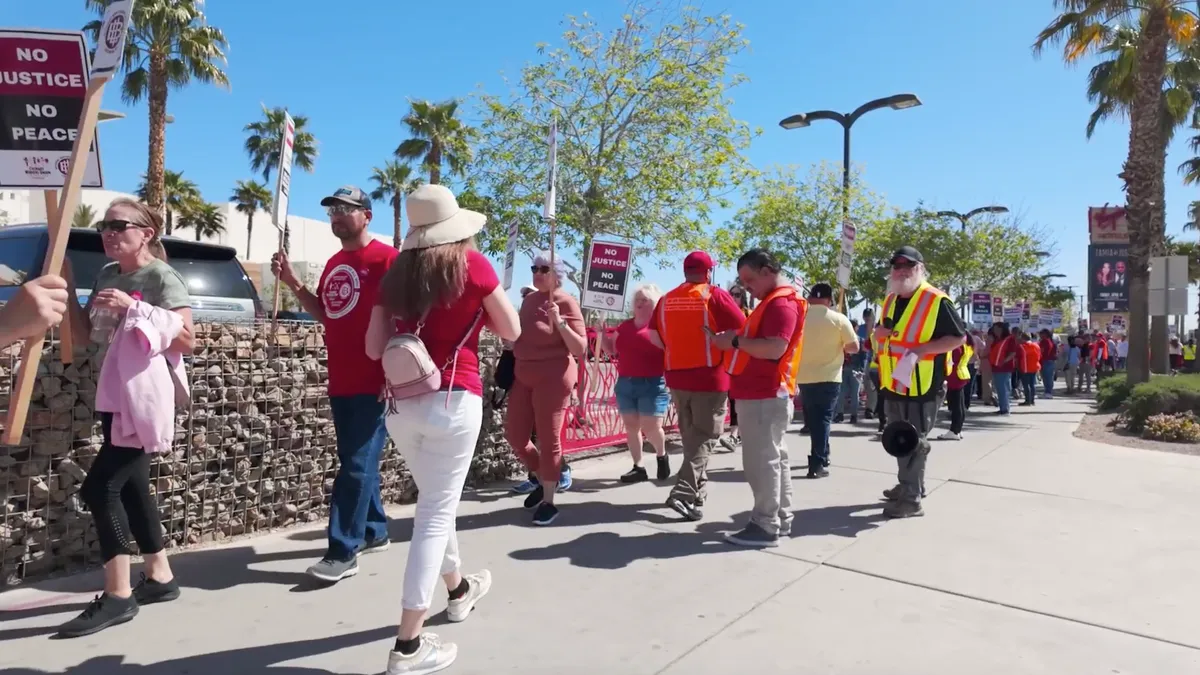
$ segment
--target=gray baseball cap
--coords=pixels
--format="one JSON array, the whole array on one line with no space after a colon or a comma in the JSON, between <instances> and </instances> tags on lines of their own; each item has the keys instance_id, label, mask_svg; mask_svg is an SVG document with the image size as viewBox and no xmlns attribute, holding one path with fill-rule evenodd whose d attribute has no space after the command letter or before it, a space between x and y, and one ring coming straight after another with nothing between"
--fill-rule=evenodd
<instances>
[{"instance_id":1,"label":"gray baseball cap","mask_svg":"<svg viewBox=\"0 0 1200 675\"><path fill-rule=\"evenodd\" d=\"M369 210L371 209L371 201L369 196L361 189L355 186L350 185L346 185L335 190L333 194L321 200L320 206L329 206L340 203L358 207Z\"/></svg>"}]
</instances>

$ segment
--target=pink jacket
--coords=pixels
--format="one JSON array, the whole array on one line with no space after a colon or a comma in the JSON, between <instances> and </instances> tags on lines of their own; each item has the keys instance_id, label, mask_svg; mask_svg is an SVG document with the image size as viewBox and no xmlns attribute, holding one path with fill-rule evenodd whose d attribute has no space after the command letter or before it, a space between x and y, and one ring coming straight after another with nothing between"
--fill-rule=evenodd
<instances>
[{"instance_id":1,"label":"pink jacket","mask_svg":"<svg viewBox=\"0 0 1200 675\"><path fill-rule=\"evenodd\" d=\"M187 377L181 354L165 351L183 329L183 320L177 313L137 301L130 307L114 334L103 364L97 386L96 411L113 413L111 443L116 447L141 448L150 453L168 452L171 448L175 433L175 403L189 400Z\"/></svg>"}]
</instances>

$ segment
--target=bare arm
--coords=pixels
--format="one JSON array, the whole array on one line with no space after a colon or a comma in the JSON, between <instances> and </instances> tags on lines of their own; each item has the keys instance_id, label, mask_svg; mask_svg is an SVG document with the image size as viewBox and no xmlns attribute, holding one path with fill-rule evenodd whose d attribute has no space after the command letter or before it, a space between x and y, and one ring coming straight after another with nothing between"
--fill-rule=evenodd
<instances>
[{"instance_id":1,"label":"bare arm","mask_svg":"<svg viewBox=\"0 0 1200 675\"><path fill-rule=\"evenodd\" d=\"M195 339L192 312L191 307L183 307L171 310L180 315L183 320L183 327L181 331L172 342L169 348L172 351L185 355L193 352Z\"/></svg>"},{"instance_id":2,"label":"bare arm","mask_svg":"<svg viewBox=\"0 0 1200 675\"><path fill-rule=\"evenodd\" d=\"M519 315L504 291L503 286L497 286L483 301L483 307L487 316L487 323L491 330L503 340L514 341L518 339L521 333L520 320Z\"/></svg>"},{"instance_id":3,"label":"bare arm","mask_svg":"<svg viewBox=\"0 0 1200 675\"><path fill-rule=\"evenodd\" d=\"M648 330L647 335L650 342L660 349L665 349L665 346L659 334L656 330Z\"/></svg>"},{"instance_id":4,"label":"bare arm","mask_svg":"<svg viewBox=\"0 0 1200 675\"><path fill-rule=\"evenodd\" d=\"M373 360L380 360L388 342L395 333L395 326L386 308L377 305L373 307L365 339L365 353Z\"/></svg>"},{"instance_id":5,"label":"bare arm","mask_svg":"<svg viewBox=\"0 0 1200 675\"><path fill-rule=\"evenodd\" d=\"M785 338L779 337L770 337L768 338L739 338L738 349L755 358L771 361L775 361L782 358L790 341Z\"/></svg>"},{"instance_id":6,"label":"bare arm","mask_svg":"<svg viewBox=\"0 0 1200 675\"><path fill-rule=\"evenodd\" d=\"M298 283L294 286L289 286L295 296L305 310L318 321L325 323L326 319L324 308L318 297L301 284Z\"/></svg>"}]
</instances>

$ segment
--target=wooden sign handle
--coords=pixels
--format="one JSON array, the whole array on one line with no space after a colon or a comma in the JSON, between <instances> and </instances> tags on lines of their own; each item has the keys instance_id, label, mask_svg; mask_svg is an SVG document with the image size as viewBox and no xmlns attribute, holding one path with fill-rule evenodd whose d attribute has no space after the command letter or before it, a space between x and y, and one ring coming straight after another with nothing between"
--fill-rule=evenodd
<instances>
[{"instance_id":1,"label":"wooden sign handle","mask_svg":"<svg viewBox=\"0 0 1200 675\"><path fill-rule=\"evenodd\" d=\"M280 305L281 293L280 285L282 284L281 278L282 272L282 268L279 275L275 275L273 293L272 328L272 339L274 339L277 327L278 315ZM284 238L284 229L279 229L277 253L285 253Z\"/></svg>"},{"instance_id":2,"label":"wooden sign handle","mask_svg":"<svg viewBox=\"0 0 1200 675\"><path fill-rule=\"evenodd\" d=\"M62 363L67 364L73 363L73 353L74 349L72 332L70 326L70 311L64 313L59 328L60 355ZM57 222L59 194L57 190L43 190L47 224ZM50 247L54 248L54 242L50 241ZM66 233L69 241L69 228Z\"/></svg>"},{"instance_id":3,"label":"wooden sign handle","mask_svg":"<svg viewBox=\"0 0 1200 675\"><path fill-rule=\"evenodd\" d=\"M87 167L89 150L94 140L97 120L104 87L109 77L90 79L61 199L53 220L48 220L50 245L43 265L42 274L60 274L69 237L70 217L80 202L82 181ZM25 340L19 367L10 395L10 404L1 441L9 445L18 445L22 437L46 334Z\"/></svg>"}]
</instances>

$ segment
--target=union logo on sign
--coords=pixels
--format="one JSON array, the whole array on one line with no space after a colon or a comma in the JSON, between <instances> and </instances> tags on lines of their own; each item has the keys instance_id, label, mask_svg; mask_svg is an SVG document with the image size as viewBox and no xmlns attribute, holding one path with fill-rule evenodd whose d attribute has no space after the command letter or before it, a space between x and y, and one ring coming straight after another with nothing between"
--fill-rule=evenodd
<instances>
[{"instance_id":1,"label":"union logo on sign","mask_svg":"<svg viewBox=\"0 0 1200 675\"><path fill-rule=\"evenodd\" d=\"M104 30L104 45L108 51L112 51L116 49L120 43L122 35L124 34L127 21L126 15L122 12L118 12L113 14Z\"/></svg>"},{"instance_id":2,"label":"union logo on sign","mask_svg":"<svg viewBox=\"0 0 1200 675\"><path fill-rule=\"evenodd\" d=\"M70 165L70 157L62 157L56 162L56 167L61 174L65 176L67 175Z\"/></svg>"}]
</instances>

